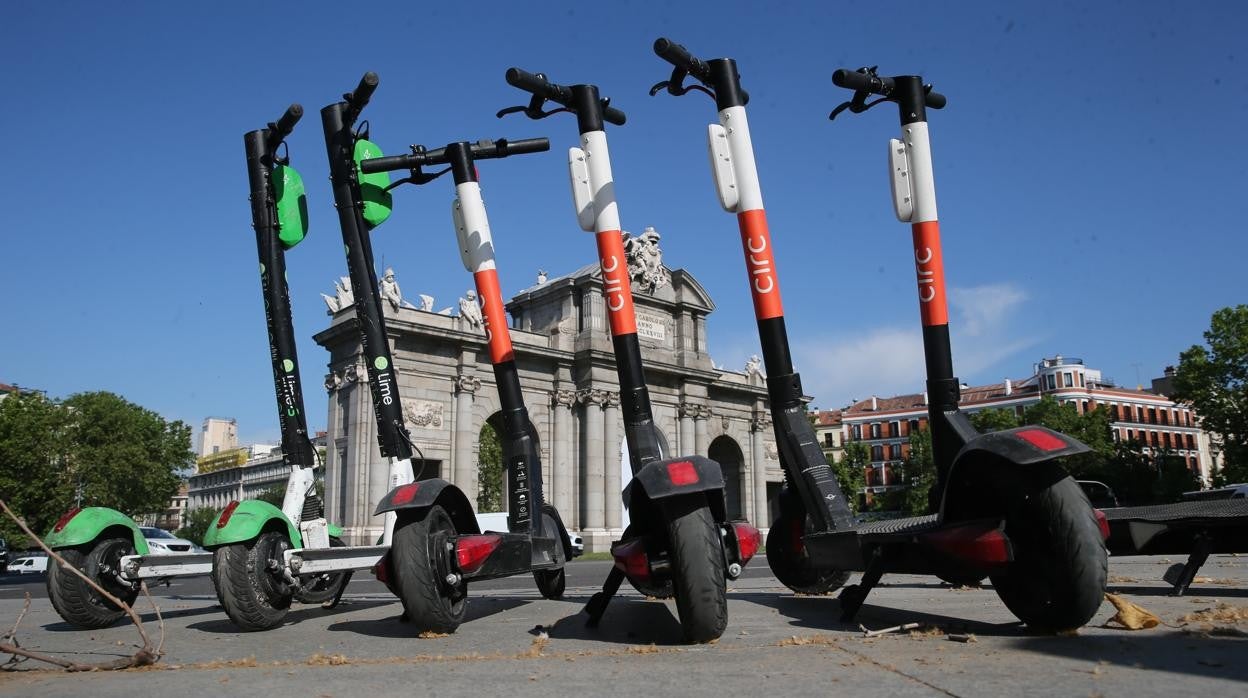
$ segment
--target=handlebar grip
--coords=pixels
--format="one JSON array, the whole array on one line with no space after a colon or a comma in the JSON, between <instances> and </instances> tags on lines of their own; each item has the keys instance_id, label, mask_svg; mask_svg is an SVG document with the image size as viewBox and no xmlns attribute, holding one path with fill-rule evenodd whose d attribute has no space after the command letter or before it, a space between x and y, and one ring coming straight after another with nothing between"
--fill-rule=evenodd
<instances>
[{"instance_id":1,"label":"handlebar grip","mask_svg":"<svg viewBox=\"0 0 1248 698\"><path fill-rule=\"evenodd\" d=\"M694 56L682 46L666 38L661 37L654 42L653 49L657 55L677 67L685 70L701 80L705 80L709 74L709 70L707 64Z\"/></svg>"},{"instance_id":2,"label":"handlebar grip","mask_svg":"<svg viewBox=\"0 0 1248 698\"><path fill-rule=\"evenodd\" d=\"M928 108L937 109L941 109L945 107L947 103L946 97L943 94L930 91L926 93L925 103Z\"/></svg>"},{"instance_id":3,"label":"handlebar grip","mask_svg":"<svg viewBox=\"0 0 1248 698\"><path fill-rule=\"evenodd\" d=\"M287 137L292 132L294 127L301 118L303 114L303 109L300 104L294 103L289 106L279 120L273 124L270 137L279 143Z\"/></svg>"},{"instance_id":4,"label":"handlebar grip","mask_svg":"<svg viewBox=\"0 0 1248 698\"><path fill-rule=\"evenodd\" d=\"M367 174L404 169L411 169L420 164L422 159L410 154L404 155L388 156L360 161L361 172Z\"/></svg>"},{"instance_id":5,"label":"handlebar grip","mask_svg":"<svg viewBox=\"0 0 1248 698\"><path fill-rule=\"evenodd\" d=\"M854 70L844 69L838 69L833 73L832 80L835 85L856 91L864 91L879 94L883 94L886 78L874 77Z\"/></svg>"},{"instance_id":6,"label":"handlebar grip","mask_svg":"<svg viewBox=\"0 0 1248 698\"><path fill-rule=\"evenodd\" d=\"M350 95L348 101L354 106L361 108L368 103L368 102L379 83L379 77L374 71L369 71L364 74L357 86Z\"/></svg>"},{"instance_id":7,"label":"handlebar grip","mask_svg":"<svg viewBox=\"0 0 1248 698\"><path fill-rule=\"evenodd\" d=\"M512 141L503 141L498 143L501 156L505 156L549 151L550 147L549 139L544 137L535 138Z\"/></svg>"},{"instance_id":8,"label":"handlebar grip","mask_svg":"<svg viewBox=\"0 0 1248 698\"><path fill-rule=\"evenodd\" d=\"M513 67L507 70L505 77L508 83L523 90L550 100L565 104L569 98L566 88L551 82L544 77Z\"/></svg>"},{"instance_id":9,"label":"handlebar grip","mask_svg":"<svg viewBox=\"0 0 1248 698\"><path fill-rule=\"evenodd\" d=\"M603 119L606 121L615 125L621 126L626 123L626 114L620 110L613 107L608 106L603 109Z\"/></svg>"}]
</instances>

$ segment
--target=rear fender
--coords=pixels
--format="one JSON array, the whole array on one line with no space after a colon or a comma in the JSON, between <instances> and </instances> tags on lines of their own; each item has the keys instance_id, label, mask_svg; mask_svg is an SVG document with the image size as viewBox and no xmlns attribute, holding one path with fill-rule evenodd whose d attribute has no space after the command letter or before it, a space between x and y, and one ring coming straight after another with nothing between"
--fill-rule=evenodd
<instances>
[{"instance_id":1,"label":"rear fender","mask_svg":"<svg viewBox=\"0 0 1248 698\"><path fill-rule=\"evenodd\" d=\"M44 537L44 541L51 549L60 549L81 546L91 543L107 530L115 528L119 534L123 528L132 537L136 553L142 555L149 555L149 548L136 523L129 517L116 510L105 507L87 507L81 509L69 519L59 531L52 530Z\"/></svg>"},{"instance_id":2,"label":"rear fender","mask_svg":"<svg viewBox=\"0 0 1248 698\"><path fill-rule=\"evenodd\" d=\"M624 502L627 506L637 494L632 488L639 487L647 498L654 501L677 496L706 492L716 521L724 521L726 517L726 505L724 499L724 483L722 469L716 461L700 456L689 456L651 462L638 471L623 493Z\"/></svg>"},{"instance_id":3,"label":"rear fender","mask_svg":"<svg viewBox=\"0 0 1248 698\"><path fill-rule=\"evenodd\" d=\"M1064 457L1089 452L1090 448L1076 439L1047 428L1036 426L1025 426L980 435L968 441L958 453L950 468L948 482L941 503L941 520L960 520L1002 516L1009 504L1068 476L1058 460Z\"/></svg>"},{"instance_id":4,"label":"rear fender","mask_svg":"<svg viewBox=\"0 0 1248 698\"><path fill-rule=\"evenodd\" d=\"M269 528L285 529L289 537L292 547L302 547L302 537L297 527L275 505L259 500L242 500L230 515L224 526L221 525L221 512L209 527L204 538L203 547L210 550L226 545L250 541Z\"/></svg>"},{"instance_id":5,"label":"rear fender","mask_svg":"<svg viewBox=\"0 0 1248 698\"><path fill-rule=\"evenodd\" d=\"M436 504L442 506L452 520L458 533L480 533L473 507L461 489L441 478L435 478L411 483L393 488L379 503L373 515L379 515L393 510L398 516L396 528L412 521L419 521L426 515L429 508Z\"/></svg>"}]
</instances>

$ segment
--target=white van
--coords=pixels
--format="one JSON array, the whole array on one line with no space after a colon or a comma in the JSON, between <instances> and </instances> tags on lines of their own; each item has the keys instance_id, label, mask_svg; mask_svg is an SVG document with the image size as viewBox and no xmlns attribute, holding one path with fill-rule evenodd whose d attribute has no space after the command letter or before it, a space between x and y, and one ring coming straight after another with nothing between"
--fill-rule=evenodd
<instances>
[{"instance_id":1,"label":"white van","mask_svg":"<svg viewBox=\"0 0 1248 698\"><path fill-rule=\"evenodd\" d=\"M48 556L27 556L18 558L8 565L7 571L22 574L33 574L46 573L48 564Z\"/></svg>"}]
</instances>

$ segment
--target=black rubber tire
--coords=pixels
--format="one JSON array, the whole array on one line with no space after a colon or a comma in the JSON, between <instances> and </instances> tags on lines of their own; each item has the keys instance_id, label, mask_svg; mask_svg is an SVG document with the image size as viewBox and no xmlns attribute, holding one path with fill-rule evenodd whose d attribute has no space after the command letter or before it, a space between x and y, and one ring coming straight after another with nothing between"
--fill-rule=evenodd
<instances>
[{"instance_id":1,"label":"black rubber tire","mask_svg":"<svg viewBox=\"0 0 1248 698\"><path fill-rule=\"evenodd\" d=\"M111 626L125 615L124 611L101 595L73 572L61 568L55 559L50 559L46 579L47 592L54 609L67 622L83 629L96 629ZM100 570L101 562L116 570L122 556L134 554L133 540L127 537L111 536L98 539L89 545L56 551L71 565L84 572L87 576L126 603L132 605L139 592L128 584L122 582L112 575L102 575Z\"/></svg>"},{"instance_id":2,"label":"black rubber tire","mask_svg":"<svg viewBox=\"0 0 1248 698\"><path fill-rule=\"evenodd\" d=\"M555 556L559 566L555 568L534 570L533 574L536 585L543 598L553 600L561 599L566 589L566 575L564 565L566 561L566 553L563 547L560 525L555 517L546 511L543 506L543 519L542 526L544 534L555 539Z\"/></svg>"},{"instance_id":3,"label":"black rubber tire","mask_svg":"<svg viewBox=\"0 0 1248 698\"><path fill-rule=\"evenodd\" d=\"M410 522L395 530L390 552L395 576L392 583L404 607L407 619L418 632L453 633L463 621L467 603L467 583L462 581L453 587L447 584L433 555L435 545L441 545L444 539L456 533L453 522L441 505L433 505L422 520Z\"/></svg>"},{"instance_id":4,"label":"black rubber tire","mask_svg":"<svg viewBox=\"0 0 1248 698\"><path fill-rule=\"evenodd\" d=\"M819 570L811 566L808 552L801 543L800 536L808 530L805 513L799 523L794 514L787 512L782 508L781 515L773 522L766 539L765 548L768 564L773 573L780 582L795 592L810 595L827 595L843 586L850 579L850 572L841 570Z\"/></svg>"},{"instance_id":5,"label":"black rubber tire","mask_svg":"<svg viewBox=\"0 0 1248 698\"><path fill-rule=\"evenodd\" d=\"M340 589L350 581L353 573L349 570L315 575L300 575L301 588L295 593L294 598L298 602L306 604L322 604L337 597ZM330 538L330 548L344 547L343 542L337 538Z\"/></svg>"},{"instance_id":6,"label":"black rubber tire","mask_svg":"<svg viewBox=\"0 0 1248 698\"><path fill-rule=\"evenodd\" d=\"M672 580L677 608L685 639L691 642L704 643L719 639L727 626L727 611L725 562L719 530L706 499L699 496L684 496L664 504L671 546Z\"/></svg>"},{"instance_id":7,"label":"black rubber tire","mask_svg":"<svg viewBox=\"0 0 1248 698\"><path fill-rule=\"evenodd\" d=\"M293 588L277 574L268 570L269 559L283 560L283 552L291 546L285 531L266 531L250 541L222 546L215 550L212 577L217 596L227 615L243 631L267 630L279 626L284 620L293 599Z\"/></svg>"},{"instance_id":8,"label":"black rubber tire","mask_svg":"<svg viewBox=\"0 0 1248 698\"><path fill-rule=\"evenodd\" d=\"M1101 607L1107 579L1107 554L1094 512L1082 490L1072 478L1068 476L1049 486L1038 489L1007 514L1005 531L1012 544L1015 558L1003 572L990 575L995 590L1009 610L1032 629L1043 632L1058 632L1082 627Z\"/></svg>"}]
</instances>

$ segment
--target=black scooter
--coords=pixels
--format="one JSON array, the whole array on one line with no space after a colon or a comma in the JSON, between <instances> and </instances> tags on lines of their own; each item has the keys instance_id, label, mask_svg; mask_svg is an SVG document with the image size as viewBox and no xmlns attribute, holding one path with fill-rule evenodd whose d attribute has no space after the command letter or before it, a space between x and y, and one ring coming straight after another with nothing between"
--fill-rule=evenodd
<instances>
[{"instance_id":1,"label":"black scooter","mask_svg":"<svg viewBox=\"0 0 1248 698\"><path fill-rule=\"evenodd\" d=\"M362 174L409 170L410 176L396 183L426 184L449 171L453 176L457 195L453 207L453 219L463 265L473 275L480 302L488 349L502 406L502 442L509 497L508 532L462 535L445 521L436 526L426 523L436 512L419 521L402 516L395 534L394 563L398 570L397 580L410 615L452 616L467 581L497 578L532 571L542 596L553 600L561 597L565 587L564 563L574 555L569 536L557 510L545 502L538 437L524 403L499 284L492 237L476 171L476 161L549 150L547 138L454 143L432 150L413 145L412 154L361 160ZM423 167L449 165L437 173L424 173ZM428 595L430 588L438 591L436 598Z\"/></svg>"},{"instance_id":2,"label":"black scooter","mask_svg":"<svg viewBox=\"0 0 1248 698\"><path fill-rule=\"evenodd\" d=\"M736 578L760 545L759 531L745 522L727 522L723 472L716 462L701 456L670 457L665 441L655 425L641 358L631 291L603 121L622 126L626 115L599 97L598 87L586 83L567 87L550 82L545 76L511 68L505 75L508 83L533 95L528 105L502 109L498 117L518 112L536 120L563 111L576 115L581 144L569 150L569 166L578 224L586 231L595 233L620 387L623 417L633 479L622 495L631 523L611 549L615 564L600 592L586 605L590 625L596 625L625 577L638 589L657 596L674 596L686 640L706 643L721 636L727 624L726 578ZM542 108L546 100L560 105L549 113Z\"/></svg>"},{"instance_id":3,"label":"black scooter","mask_svg":"<svg viewBox=\"0 0 1248 698\"><path fill-rule=\"evenodd\" d=\"M712 168L722 208L737 215L765 364L772 416L786 481L767 543L767 559L778 579L798 592L828 592L845 583L851 570L865 571L859 583L844 589L840 596L843 620L851 620L885 572L906 572L966 580L990 576L1000 597L1017 617L1036 629L1058 630L1083 626L1101 605L1107 563L1101 526L1081 490L1054 460L1087 450L1086 446L1064 435L1036 426L979 435L959 408L959 381L953 376L943 275L926 132L925 106L941 108L946 100L915 77L888 79L886 96L899 103L910 163L906 201L911 209L903 219L914 223L915 256L928 380L929 420L939 476L931 494L932 515L858 525L819 446L804 407L800 377L792 366L778 280L745 111L747 100L733 59L700 60L667 38L654 43L655 53L675 66L669 78L651 89L679 96L695 90L713 97L720 119L709 131ZM838 82L866 90L876 84L864 76L846 78L838 71ZM701 84L684 85L689 76Z\"/></svg>"}]
</instances>

